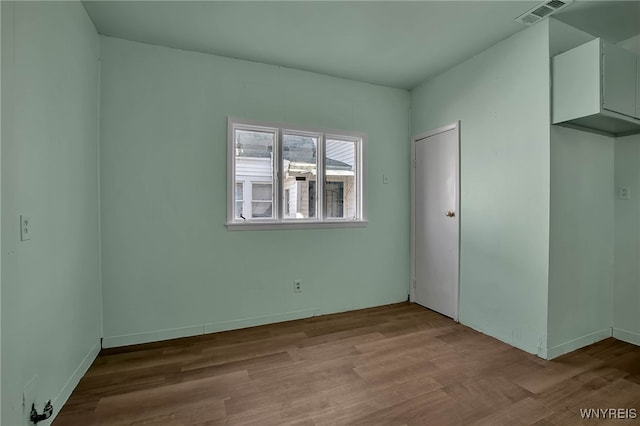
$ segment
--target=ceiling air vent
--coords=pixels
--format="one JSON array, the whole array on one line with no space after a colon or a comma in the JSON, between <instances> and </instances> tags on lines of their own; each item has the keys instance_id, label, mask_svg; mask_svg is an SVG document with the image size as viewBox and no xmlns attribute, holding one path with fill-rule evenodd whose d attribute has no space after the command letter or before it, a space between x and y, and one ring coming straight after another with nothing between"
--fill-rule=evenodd
<instances>
[{"instance_id":1,"label":"ceiling air vent","mask_svg":"<svg viewBox=\"0 0 640 426\"><path fill-rule=\"evenodd\" d=\"M574 0L553 0L549 1L545 1L516 18L517 21L526 25L531 25L536 23L547 17L570 4Z\"/></svg>"}]
</instances>

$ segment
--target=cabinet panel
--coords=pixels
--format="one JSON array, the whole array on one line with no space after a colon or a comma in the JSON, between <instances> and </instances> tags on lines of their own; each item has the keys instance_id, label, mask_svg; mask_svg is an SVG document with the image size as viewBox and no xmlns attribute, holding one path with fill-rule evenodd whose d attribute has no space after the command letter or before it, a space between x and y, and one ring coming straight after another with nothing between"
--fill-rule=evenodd
<instances>
[{"instance_id":1,"label":"cabinet panel","mask_svg":"<svg viewBox=\"0 0 640 426\"><path fill-rule=\"evenodd\" d=\"M600 49L600 39L595 39L589 42L554 57L552 61L552 76L553 84L552 107L552 119L554 124L599 113L601 105L601 93L600 84L601 78Z\"/></svg>"},{"instance_id":2,"label":"cabinet panel","mask_svg":"<svg viewBox=\"0 0 640 426\"><path fill-rule=\"evenodd\" d=\"M580 128L587 131L602 132L613 135L640 134L640 58L635 54L620 47L597 38L582 45L557 55L552 58L552 123Z\"/></svg>"},{"instance_id":3,"label":"cabinet panel","mask_svg":"<svg viewBox=\"0 0 640 426\"><path fill-rule=\"evenodd\" d=\"M603 48L604 57L603 70L603 107L609 110L633 117L637 116L636 100L637 90L636 86L637 80L637 57L632 53L612 44L605 42Z\"/></svg>"}]
</instances>

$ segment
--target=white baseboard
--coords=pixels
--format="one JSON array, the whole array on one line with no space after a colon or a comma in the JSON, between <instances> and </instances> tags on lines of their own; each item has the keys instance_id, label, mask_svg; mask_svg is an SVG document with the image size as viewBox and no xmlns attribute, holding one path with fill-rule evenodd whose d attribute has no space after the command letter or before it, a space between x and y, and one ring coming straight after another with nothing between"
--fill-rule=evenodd
<instances>
[{"instance_id":1,"label":"white baseboard","mask_svg":"<svg viewBox=\"0 0 640 426\"><path fill-rule=\"evenodd\" d=\"M513 335L509 336L499 333L493 332L489 332L482 327L478 326L478 325L459 318L461 324L485 335L496 339L508 345L528 353L544 358L540 353L541 348L538 346L531 346L523 344L522 340L516 341L513 339Z\"/></svg>"},{"instance_id":2,"label":"white baseboard","mask_svg":"<svg viewBox=\"0 0 640 426\"><path fill-rule=\"evenodd\" d=\"M226 321L214 323L204 324L204 333L210 333L231 330L244 328L261 325L281 322L294 320L312 317L318 315L320 308L311 308L313 309L302 310L257 317L253 317L237 320Z\"/></svg>"},{"instance_id":3,"label":"white baseboard","mask_svg":"<svg viewBox=\"0 0 640 426\"><path fill-rule=\"evenodd\" d=\"M550 359L548 357L548 352L547 348L543 347L538 347L538 349L536 355L541 358L546 360Z\"/></svg>"},{"instance_id":4,"label":"white baseboard","mask_svg":"<svg viewBox=\"0 0 640 426\"><path fill-rule=\"evenodd\" d=\"M54 410L52 416L45 421L38 424L43 426L50 425L54 420L71 395L73 391L98 355L101 349L99 340L89 351L78 366L74 372L57 395L53 400L52 403Z\"/></svg>"},{"instance_id":5,"label":"white baseboard","mask_svg":"<svg viewBox=\"0 0 640 426\"><path fill-rule=\"evenodd\" d=\"M614 328L613 329L613 337L619 340L636 345L640 345L640 334L635 332Z\"/></svg>"},{"instance_id":6,"label":"white baseboard","mask_svg":"<svg viewBox=\"0 0 640 426\"><path fill-rule=\"evenodd\" d=\"M573 351L610 337L612 337L612 328L606 328L568 341L564 343L546 349L546 351L542 350L540 355L544 358L549 360Z\"/></svg>"},{"instance_id":7,"label":"white baseboard","mask_svg":"<svg viewBox=\"0 0 640 426\"><path fill-rule=\"evenodd\" d=\"M318 315L320 308L313 308L311 309L288 312L278 314L212 323L169 329L129 334L116 336L104 337L102 343L102 348L108 348L125 346L193 336L223 331L232 330L267 324L299 319L306 318Z\"/></svg>"},{"instance_id":8,"label":"white baseboard","mask_svg":"<svg viewBox=\"0 0 640 426\"><path fill-rule=\"evenodd\" d=\"M107 337L102 338L102 348L110 348L153 342L178 338L195 336L204 334L204 329L202 325L191 326L137 333Z\"/></svg>"}]
</instances>

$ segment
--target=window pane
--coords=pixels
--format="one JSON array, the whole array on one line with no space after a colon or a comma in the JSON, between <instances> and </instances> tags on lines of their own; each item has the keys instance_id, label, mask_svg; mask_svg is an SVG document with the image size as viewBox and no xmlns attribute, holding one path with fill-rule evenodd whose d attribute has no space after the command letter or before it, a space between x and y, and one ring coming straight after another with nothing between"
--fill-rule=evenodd
<instances>
[{"instance_id":1,"label":"window pane","mask_svg":"<svg viewBox=\"0 0 640 426\"><path fill-rule=\"evenodd\" d=\"M310 195L309 202L309 211L310 217L315 217L316 215L316 181L310 181L309 184Z\"/></svg>"},{"instance_id":2,"label":"window pane","mask_svg":"<svg viewBox=\"0 0 640 426\"><path fill-rule=\"evenodd\" d=\"M284 215L286 219L305 218L315 218L315 183L317 175L317 155L318 137L289 134L283 134L282 146L283 154L283 167L285 172L283 176L283 183L284 193L290 196L284 199L285 210Z\"/></svg>"},{"instance_id":3,"label":"window pane","mask_svg":"<svg viewBox=\"0 0 640 426\"><path fill-rule=\"evenodd\" d=\"M236 201L240 201L244 199L243 192L243 183L236 183L236 190L235 195Z\"/></svg>"},{"instance_id":4,"label":"window pane","mask_svg":"<svg viewBox=\"0 0 640 426\"><path fill-rule=\"evenodd\" d=\"M357 145L355 141L327 139L325 151L325 190L324 195L325 217L330 218L353 218L357 217L357 178L356 149Z\"/></svg>"},{"instance_id":5,"label":"window pane","mask_svg":"<svg viewBox=\"0 0 640 426\"><path fill-rule=\"evenodd\" d=\"M252 218L272 218L272 202L252 202Z\"/></svg>"},{"instance_id":6,"label":"window pane","mask_svg":"<svg viewBox=\"0 0 640 426\"><path fill-rule=\"evenodd\" d=\"M328 181L325 186L325 195L326 217L333 218L339 218L344 217L344 182L334 182Z\"/></svg>"},{"instance_id":7,"label":"window pane","mask_svg":"<svg viewBox=\"0 0 640 426\"><path fill-rule=\"evenodd\" d=\"M274 134L269 132L256 131L250 130L236 130L235 140L236 142L236 158L265 158L270 159L273 150L274 138Z\"/></svg>"},{"instance_id":8,"label":"window pane","mask_svg":"<svg viewBox=\"0 0 640 426\"><path fill-rule=\"evenodd\" d=\"M260 183L262 184L253 184L253 193L252 200L272 200L272 184L268 183L269 184Z\"/></svg>"},{"instance_id":9,"label":"window pane","mask_svg":"<svg viewBox=\"0 0 640 426\"><path fill-rule=\"evenodd\" d=\"M235 184L235 218L243 218L244 194L244 185L241 181Z\"/></svg>"},{"instance_id":10,"label":"window pane","mask_svg":"<svg viewBox=\"0 0 640 426\"><path fill-rule=\"evenodd\" d=\"M236 129L234 134L235 150L235 167L236 217L239 218L241 213L246 218L273 218L273 213L273 168L273 154L275 139L275 134L271 132L240 129ZM240 203L245 200L245 190L247 191L246 202ZM247 182L248 187L244 187L243 182ZM261 182L251 184L256 181Z\"/></svg>"},{"instance_id":11,"label":"window pane","mask_svg":"<svg viewBox=\"0 0 640 426\"><path fill-rule=\"evenodd\" d=\"M252 186L252 218L271 218L273 215L272 203L273 195L273 190L272 192L273 185L270 183L254 183Z\"/></svg>"},{"instance_id":12,"label":"window pane","mask_svg":"<svg viewBox=\"0 0 640 426\"><path fill-rule=\"evenodd\" d=\"M287 215L291 214L290 213L290 202L291 204L290 196L290 189L285 189L284 194L284 213Z\"/></svg>"}]
</instances>

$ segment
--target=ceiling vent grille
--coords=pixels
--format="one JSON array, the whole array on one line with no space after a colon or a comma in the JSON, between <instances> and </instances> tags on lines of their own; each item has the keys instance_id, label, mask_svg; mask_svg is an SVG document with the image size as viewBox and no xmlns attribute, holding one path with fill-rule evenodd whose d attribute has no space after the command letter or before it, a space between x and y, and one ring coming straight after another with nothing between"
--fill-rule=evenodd
<instances>
[{"instance_id":1,"label":"ceiling vent grille","mask_svg":"<svg viewBox=\"0 0 640 426\"><path fill-rule=\"evenodd\" d=\"M516 18L516 21L526 25L531 25L540 21L573 2L573 0L550 0L542 3L533 8Z\"/></svg>"}]
</instances>

